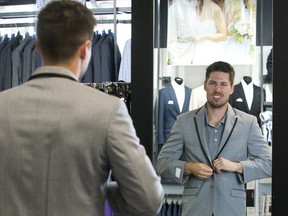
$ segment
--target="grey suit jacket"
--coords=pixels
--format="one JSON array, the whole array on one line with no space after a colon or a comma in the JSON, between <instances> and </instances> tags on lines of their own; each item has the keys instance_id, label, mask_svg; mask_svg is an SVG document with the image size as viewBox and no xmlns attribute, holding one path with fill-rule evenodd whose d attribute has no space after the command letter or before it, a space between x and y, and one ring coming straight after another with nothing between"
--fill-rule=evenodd
<instances>
[{"instance_id":1,"label":"grey suit jacket","mask_svg":"<svg viewBox=\"0 0 288 216\"><path fill-rule=\"evenodd\" d=\"M104 216L104 199L108 199L115 213L119 215L155 215L160 208L163 197L163 189L143 146L139 144L132 122L124 102L117 98L80 84L70 71L57 67L43 67L36 70L31 80L22 85L0 93L0 186L0 216L7 216L93 216ZM114 187L106 187L110 169L117 184L110 184Z\"/></svg>"},{"instance_id":2,"label":"grey suit jacket","mask_svg":"<svg viewBox=\"0 0 288 216\"><path fill-rule=\"evenodd\" d=\"M233 108L229 104L228 108L226 122L222 137L218 151L218 157L222 157L232 161L239 161L243 167L243 175L229 172L223 172L219 174L214 173L211 177L206 180L201 180L196 178L192 175L188 177L183 175L185 162L188 161L195 162L202 162L212 166L214 158L210 157L206 141L204 120L206 111L205 104L202 108L182 114L178 117L172 129L170 136L159 154L156 164L156 169L157 173L164 177L172 179L177 183L184 184L183 199L183 205L182 216L211 216L212 212L216 216L246 216L246 194L244 184L250 181L271 176L271 152L266 141L263 136L260 128L255 117ZM183 152L187 161L179 161L179 159Z\"/></svg>"}]
</instances>

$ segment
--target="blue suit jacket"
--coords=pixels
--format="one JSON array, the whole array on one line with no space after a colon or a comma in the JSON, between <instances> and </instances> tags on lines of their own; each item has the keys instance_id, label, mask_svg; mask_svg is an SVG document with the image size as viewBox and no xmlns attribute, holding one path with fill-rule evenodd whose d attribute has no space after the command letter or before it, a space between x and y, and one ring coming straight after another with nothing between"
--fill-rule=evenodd
<instances>
[{"instance_id":1,"label":"blue suit jacket","mask_svg":"<svg viewBox=\"0 0 288 216\"><path fill-rule=\"evenodd\" d=\"M167 139L174 124L178 115L189 111L189 106L192 89L186 86L185 87L185 98L182 111L181 113L179 107L175 92L171 84L168 85L168 86L164 88L159 90L158 118L157 135L158 140L158 144L164 144Z\"/></svg>"}]
</instances>

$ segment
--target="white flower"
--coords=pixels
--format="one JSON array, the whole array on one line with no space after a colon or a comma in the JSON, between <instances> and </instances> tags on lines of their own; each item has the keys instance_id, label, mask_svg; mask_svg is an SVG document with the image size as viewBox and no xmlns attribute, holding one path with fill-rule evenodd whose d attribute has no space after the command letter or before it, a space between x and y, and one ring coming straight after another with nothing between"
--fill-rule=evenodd
<instances>
[{"instance_id":1,"label":"white flower","mask_svg":"<svg viewBox=\"0 0 288 216\"><path fill-rule=\"evenodd\" d=\"M243 42L244 38L250 39L252 35L252 31L251 28L250 23L244 22L240 20L235 20L235 21L229 24L228 29L230 37L231 37L237 41L241 43Z\"/></svg>"}]
</instances>

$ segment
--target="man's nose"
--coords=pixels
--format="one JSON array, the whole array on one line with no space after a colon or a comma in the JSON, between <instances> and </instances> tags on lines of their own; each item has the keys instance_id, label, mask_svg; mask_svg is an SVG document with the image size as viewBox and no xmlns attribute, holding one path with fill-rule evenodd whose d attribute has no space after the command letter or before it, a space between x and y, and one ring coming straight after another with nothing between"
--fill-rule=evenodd
<instances>
[{"instance_id":1,"label":"man's nose","mask_svg":"<svg viewBox=\"0 0 288 216\"><path fill-rule=\"evenodd\" d=\"M216 83L214 90L215 91L220 91L220 85L217 85Z\"/></svg>"}]
</instances>

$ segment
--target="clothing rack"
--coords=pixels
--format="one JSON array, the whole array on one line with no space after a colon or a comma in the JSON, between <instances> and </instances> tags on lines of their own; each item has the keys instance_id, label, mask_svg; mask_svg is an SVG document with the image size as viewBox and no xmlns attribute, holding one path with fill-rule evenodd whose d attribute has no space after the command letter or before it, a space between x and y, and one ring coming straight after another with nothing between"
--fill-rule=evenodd
<instances>
[{"instance_id":1,"label":"clothing rack","mask_svg":"<svg viewBox=\"0 0 288 216\"><path fill-rule=\"evenodd\" d=\"M27 27L32 27L36 25L36 23L7 23L3 24L0 24L0 28L10 28ZM113 24L115 22L117 24L131 24L131 20L118 20L118 19L114 21L113 19L100 19L102 20L97 20L97 24Z\"/></svg>"},{"instance_id":2,"label":"clothing rack","mask_svg":"<svg viewBox=\"0 0 288 216\"><path fill-rule=\"evenodd\" d=\"M11 28L26 27L31 27L35 26L35 23L9 23L5 24L0 24L0 28Z\"/></svg>"},{"instance_id":3,"label":"clothing rack","mask_svg":"<svg viewBox=\"0 0 288 216\"><path fill-rule=\"evenodd\" d=\"M99 8L91 9L92 13L95 15L110 15L115 13L118 14L131 14L131 7L116 7L114 11L114 8ZM2 19L6 19L23 18L33 18L37 16L38 12L38 11L18 11L16 12L1 12L0 14L0 18Z\"/></svg>"},{"instance_id":4,"label":"clothing rack","mask_svg":"<svg viewBox=\"0 0 288 216\"><path fill-rule=\"evenodd\" d=\"M163 204L161 208L159 214L158 212L157 216L181 216L182 210L182 196L181 194L177 195L173 194L166 194L164 198Z\"/></svg>"}]
</instances>

